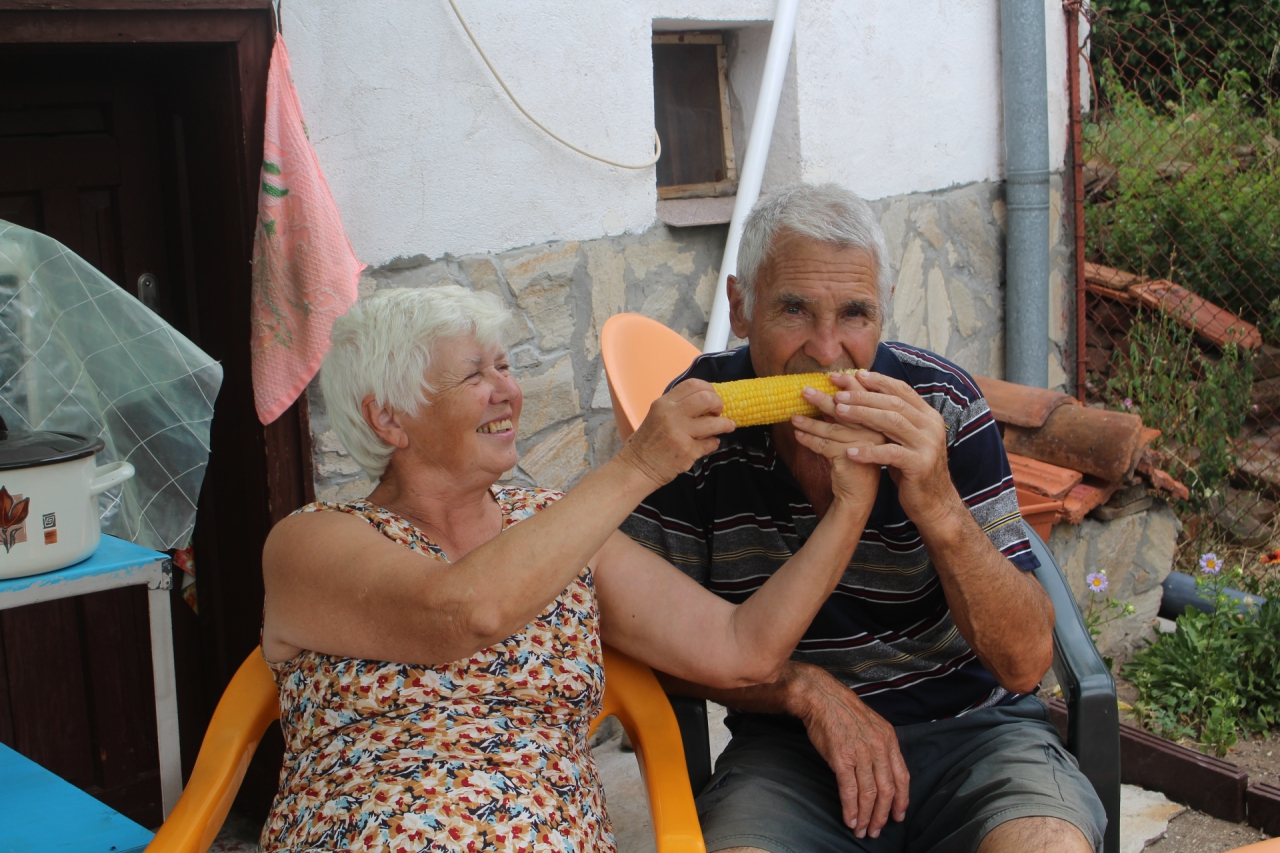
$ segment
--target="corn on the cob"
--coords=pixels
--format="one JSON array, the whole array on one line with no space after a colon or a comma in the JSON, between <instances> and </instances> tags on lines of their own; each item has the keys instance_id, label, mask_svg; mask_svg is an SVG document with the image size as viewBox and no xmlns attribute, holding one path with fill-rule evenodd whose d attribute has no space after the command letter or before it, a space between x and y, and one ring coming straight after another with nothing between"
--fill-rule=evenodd
<instances>
[{"instance_id":1,"label":"corn on the cob","mask_svg":"<svg viewBox=\"0 0 1280 853\"><path fill-rule=\"evenodd\" d=\"M724 403L722 416L733 420L736 426L743 427L786 422L795 414L817 417L820 413L819 409L804 400L802 393L804 387L810 387L833 396L839 389L831 381L828 373L807 373L767 377L712 384ZM856 369L840 372L857 373Z\"/></svg>"}]
</instances>

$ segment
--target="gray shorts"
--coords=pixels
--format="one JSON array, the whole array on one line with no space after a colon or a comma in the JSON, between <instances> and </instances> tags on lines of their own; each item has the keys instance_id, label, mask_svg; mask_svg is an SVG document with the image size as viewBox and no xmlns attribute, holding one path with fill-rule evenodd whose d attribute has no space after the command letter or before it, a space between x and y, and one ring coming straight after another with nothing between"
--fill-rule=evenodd
<instances>
[{"instance_id":1,"label":"gray shorts","mask_svg":"<svg viewBox=\"0 0 1280 853\"><path fill-rule=\"evenodd\" d=\"M744 714L734 719L734 737L716 764L716 772L696 802L708 852L749 846L777 853L926 853L973 853L989 831L1005 821L1032 816L1061 818L1077 826L1097 851L1101 850L1106 819L1102 804L1048 720L1046 707L1032 696L1008 705L976 711L958 718L896 728L899 744L910 774L910 803L904 823L888 821L878 839L858 839L844 823L834 773L810 743L798 719Z\"/></svg>"}]
</instances>

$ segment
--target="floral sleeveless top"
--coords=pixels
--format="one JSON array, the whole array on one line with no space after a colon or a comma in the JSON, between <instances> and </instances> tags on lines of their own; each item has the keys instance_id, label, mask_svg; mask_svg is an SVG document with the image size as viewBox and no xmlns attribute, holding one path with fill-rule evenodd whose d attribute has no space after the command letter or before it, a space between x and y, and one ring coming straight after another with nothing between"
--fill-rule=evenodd
<instances>
[{"instance_id":1,"label":"floral sleeveless top","mask_svg":"<svg viewBox=\"0 0 1280 853\"><path fill-rule=\"evenodd\" d=\"M333 657L305 650L290 661L269 664L279 686L286 749L278 794L260 839L263 851L500 851L504 853L614 853L615 845L595 764L586 742L590 721L599 713L604 685L597 601L590 569L586 568L541 614L516 634L463 660L432 667ZM360 516L390 539L431 559L448 561L443 551L405 518L363 500L345 504L313 503L298 512L338 511ZM544 490L492 487L504 517L504 529L550 505L562 495Z\"/></svg>"}]
</instances>

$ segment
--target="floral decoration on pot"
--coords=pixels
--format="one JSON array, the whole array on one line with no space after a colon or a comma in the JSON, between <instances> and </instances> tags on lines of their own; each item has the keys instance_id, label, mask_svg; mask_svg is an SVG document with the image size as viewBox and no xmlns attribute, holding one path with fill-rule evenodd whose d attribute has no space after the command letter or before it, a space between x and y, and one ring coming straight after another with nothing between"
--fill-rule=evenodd
<instances>
[{"instance_id":1,"label":"floral decoration on pot","mask_svg":"<svg viewBox=\"0 0 1280 853\"><path fill-rule=\"evenodd\" d=\"M18 537L25 531L25 521L29 512L29 497L25 497L21 500L15 502L13 497L5 487L0 486L0 541L4 547L7 554L18 541Z\"/></svg>"}]
</instances>

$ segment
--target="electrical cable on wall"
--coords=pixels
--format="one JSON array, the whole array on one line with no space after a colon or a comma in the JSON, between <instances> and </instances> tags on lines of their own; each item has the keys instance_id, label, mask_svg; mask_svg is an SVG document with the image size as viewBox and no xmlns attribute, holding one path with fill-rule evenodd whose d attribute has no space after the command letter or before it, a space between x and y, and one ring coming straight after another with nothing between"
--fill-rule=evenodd
<instances>
[{"instance_id":1,"label":"electrical cable on wall","mask_svg":"<svg viewBox=\"0 0 1280 853\"><path fill-rule=\"evenodd\" d=\"M475 37L457 5L456 0L447 0L467 36L503 90L521 113L536 126L559 143L584 156L615 167L632 170L643 170L655 166L661 155L661 141L655 128L654 132L655 153L650 160L642 164L628 164L614 161L591 153L571 143L555 133L535 118L521 103L506 83Z\"/></svg>"}]
</instances>

